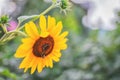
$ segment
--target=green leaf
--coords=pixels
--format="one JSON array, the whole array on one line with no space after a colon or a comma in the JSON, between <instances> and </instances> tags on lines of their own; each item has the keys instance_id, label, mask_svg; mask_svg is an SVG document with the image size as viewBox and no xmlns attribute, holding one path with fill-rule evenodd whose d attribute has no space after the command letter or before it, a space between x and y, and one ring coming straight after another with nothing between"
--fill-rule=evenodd
<instances>
[{"instance_id":1,"label":"green leaf","mask_svg":"<svg viewBox=\"0 0 120 80\"><path fill-rule=\"evenodd\" d=\"M7 15L2 15L4 16L0 17L0 24L4 24L8 23L9 19L9 16Z\"/></svg>"},{"instance_id":2,"label":"green leaf","mask_svg":"<svg viewBox=\"0 0 120 80\"><path fill-rule=\"evenodd\" d=\"M31 20L33 20L39 17L39 15L34 15L30 16L22 16L18 17L19 24L20 23L21 23L25 21L33 19Z\"/></svg>"},{"instance_id":3,"label":"green leaf","mask_svg":"<svg viewBox=\"0 0 120 80\"><path fill-rule=\"evenodd\" d=\"M1 68L2 70L1 72L0 70L0 75L2 75L8 78L11 78L12 80L16 80L17 76L16 74L10 72L9 69L5 68Z\"/></svg>"}]
</instances>

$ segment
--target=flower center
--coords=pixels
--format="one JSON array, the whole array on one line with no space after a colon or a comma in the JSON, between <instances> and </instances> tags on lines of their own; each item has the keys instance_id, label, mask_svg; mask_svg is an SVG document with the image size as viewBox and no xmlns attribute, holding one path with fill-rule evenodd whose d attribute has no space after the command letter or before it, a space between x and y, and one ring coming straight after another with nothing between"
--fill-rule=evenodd
<instances>
[{"instance_id":1,"label":"flower center","mask_svg":"<svg viewBox=\"0 0 120 80\"><path fill-rule=\"evenodd\" d=\"M46 37L45 38L41 37L37 40L36 41L34 45L33 46L33 53L35 56L44 58L46 56L51 53L52 50L54 45L54 41L52 37L50 35Z\"/></svg>"}]
</instances>

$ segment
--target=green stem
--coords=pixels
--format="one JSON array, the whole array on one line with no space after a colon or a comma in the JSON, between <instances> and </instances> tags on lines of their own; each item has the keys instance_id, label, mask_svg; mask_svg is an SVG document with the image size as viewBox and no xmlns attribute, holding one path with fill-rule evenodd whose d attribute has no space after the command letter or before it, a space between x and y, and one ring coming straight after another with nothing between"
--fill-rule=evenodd
<instances>
[{"instance_id":1,"label":"green stem","mask_svg":"<svg viewBox=\"0 0 120 80\"><path fill-rule=\"evenodd\" d=\"M58 5L57 3L53 3L52 5L43 12L37 16L32 19L31 21L35 21L36 20L41 16L39 15L44 15L54 8ZM18 25L19 29L18 27L17 30L20 30L24 28L24 25L20 27Z\"/></svg>"},{"instance_id":2,"label":"green stem","mask_svg":"<svg viewBox=\"0 0 120 80\"><path fill-rule=\"evenodd\" d=\"M1 37L0 42L0 43L4 40L7 34L5 34Z\"/></svg>"},{"instance_id":3,"label":"green stem","mask_svg":"<svg viewBox=\"0 0 120 80\"><path fill-rule=\"evenodd\" d=\"M8 36L12 37L10 36L13 34L19 34L26 37L27 36L24 32L18 31L11 31L13 32L9 32L6 34L12 34Z\"/></svg>"},{"instance_id":4,"label":"green stem","mask_svg":"<svg viewBox=\"0 0 120 80\"><path fill-rule=\"evenodd\" d=\"M4 34L0 40L0 43L7 41L15 37L15 34L19 34L25 37L28 36L26 34L20 31L10 31L12 32L8 32Z\"/></svg>"},{"instance_id":5,"label":"green stem","mask_svg":"<svg viewBox=\"0 0 120 80\"><path fill-rule=\"evenodd\" d=\"M2 27L2 28L5 33L7 33L6 25L5 27L4 24L0 26Z\"/></svg>"},{"instance_id":6,"label":"green stem","mask_svg":"<svg viewBox=\"0 0 120 80\"><path fill-rule=\"evenodd\" d=\"M50 11L52 9L56 7L56 3L53 3L52 5L39 15L44 15Z\"/></svg>"},{"instance_id":7,"label":"green stem","mask_svg":"<svg viewBox=\"0 0 120 80\"><path fill-rule=\"evenodd\" d=\"M24 32L18 31L16 31L16 32L25 37L27 36Z\"/></svg>"}]
</instances>

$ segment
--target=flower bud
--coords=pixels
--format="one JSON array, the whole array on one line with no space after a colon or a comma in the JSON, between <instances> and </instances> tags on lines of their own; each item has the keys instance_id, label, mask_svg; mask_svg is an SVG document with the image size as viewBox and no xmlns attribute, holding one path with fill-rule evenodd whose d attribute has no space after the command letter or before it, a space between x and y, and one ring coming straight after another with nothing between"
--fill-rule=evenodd
<instances>
[{"instance_id":1,"label":"flower bud","mask_svg":"<svg viewBox=\"0 0 120 80\"><path fill-rule=\"evenodd\" d=\"M0 25L3 24L7 24L9 20L9 17L7 15L3 15L5 16L0 17Z\"/></svg>"},{"instance_id":2,"label":"flower bud","mask_svg":"<svg viewBox=\"0 0 120 80\"><path fill-rule=\"evenodd\" d=\"M61 0L60 5L61 11L65 13L66 15L66 11L69 11L71 6L70 2L68 1L70 0Z\"/></svg>"},{"instance_id":3,"label":"flower bud","mask_svg":"<svg viewBox=\"0 0 120 80\"><path fill-rule=\"evenodd\" d=\"M61 0L61 7L62 9L66 9L68 4L67 0Z\"/></svg>"}]
</instances>

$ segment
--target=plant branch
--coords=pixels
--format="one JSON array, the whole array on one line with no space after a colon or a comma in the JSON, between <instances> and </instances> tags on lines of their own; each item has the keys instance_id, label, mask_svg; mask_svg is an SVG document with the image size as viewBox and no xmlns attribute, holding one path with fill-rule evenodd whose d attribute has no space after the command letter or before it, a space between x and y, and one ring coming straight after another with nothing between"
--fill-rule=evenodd
<instances>
[{"instance_id":1,"label":"plant branch","mask_svg":"<svg viewBox=\"0 0 120 80\"><path fill-rule=\"evenodd\" d=\"M47 14L47 13L58 5L57 3L53 3L51 6L41 13L37 16L36 16L30 21L34 21L36 20L41 16L39 15L43 15ZM17 30L20 30L24 28L24 26L23 24L20 28L18 24L19 29L18 27Z\"/></svg>"}]
</instances>

